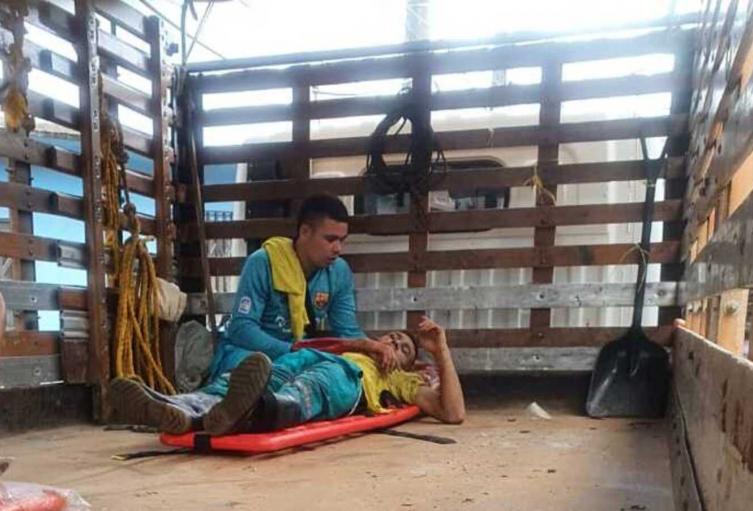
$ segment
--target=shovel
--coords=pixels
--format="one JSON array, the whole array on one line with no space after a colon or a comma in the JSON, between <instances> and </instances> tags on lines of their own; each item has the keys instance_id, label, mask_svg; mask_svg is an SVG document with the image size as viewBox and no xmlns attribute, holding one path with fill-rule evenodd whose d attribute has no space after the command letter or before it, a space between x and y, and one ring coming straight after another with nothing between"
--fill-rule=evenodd
<instances>
[{"instance_id":1,"label":"shovel","mask_svg":"<svg viewBox=\"0 0 753 511\"><path fill-rule=\"evenodd\" d=\"M643 417L648 418L663 417L666 407L669 377L669 359L667 351L661 346L649 339L641 326L654 203L656 181L661 167L650 163L644 136L640 138L647 183L642 222L641 253L635 294L632 324L626 333L619 338L604 345L599 353L592 375L586 405L587 414L592 417Z\"/></svg>"}]
</instances>

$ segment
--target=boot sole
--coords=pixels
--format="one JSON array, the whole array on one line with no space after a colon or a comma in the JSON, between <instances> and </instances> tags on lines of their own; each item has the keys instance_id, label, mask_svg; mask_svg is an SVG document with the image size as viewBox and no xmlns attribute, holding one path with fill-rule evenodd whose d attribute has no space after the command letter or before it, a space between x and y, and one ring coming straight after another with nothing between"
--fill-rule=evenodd
<instances>
[{"instance_id":1,"label":"boot sole","mask_svg":"<svg viewBox=\"0 0 753 511\"><path fill-rule=\"evenodd\" d=\"M185 412L174 406L156 399L149 395L142 385L135 381L116 377L110 384L110 396L114 407L122 419L129 423L154 427L161 432L172 434L182 434L191 430L191 417Z\"/></svg>"},{"instance_id":2,"label":"boot sole","mask_svg":"<svg viewBox=\"0 0 753 511\"><path fill-rule=\"evenodd\" d=\"M270 359L262 353L254 353L242 361L238 367L232 371L229 381L228 392L225 398L214 406L204 418L203 423L205 431L214 436L229 434L237 424L252 413L265 390L271 371L272 364Z\"/></svg>"}]
</instances>

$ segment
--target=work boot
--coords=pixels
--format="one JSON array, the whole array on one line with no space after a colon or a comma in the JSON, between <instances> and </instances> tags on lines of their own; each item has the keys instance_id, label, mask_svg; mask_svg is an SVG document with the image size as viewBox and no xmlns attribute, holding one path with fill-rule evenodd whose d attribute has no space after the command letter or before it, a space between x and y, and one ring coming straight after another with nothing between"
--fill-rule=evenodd
<instances>
[{"instance_id":1,"label":"work boot","mask_svg":"<svg viewBox=\"0 0 753 511\"><path fill-rule=\"evenodd\" d=\"M303 414L300 402L292 397L267 391L261 397L259 404L254 412L244 424L244 430L252 432L264 432L275 431L299 425L303 423Z\"/></svg>"},{"instance_id":2,"label":"work boot","mask_svg":"<svg viewBox=\"0 0 753 511\"><path fill-rule=\"evenodd\" d=\"M173 405L153 397L142 384L135 381L122 378L115 378L110 383L109 388L111 401L120 418L131 424L144 425L157 428L161 432L173 434L181 434L192 430L192 422L191 417L188 413Z\"/></svg>"},{"instance_id":3,"label":"work boot","mask_svg":"<svg viewBox=\"0 0 753 511\"><path fill-rule=\"evenodd\" d=\"M225 435L235 430L237 425L253 412L261 396L264 392L271 373L272 364L270 359L262 353L257 352L244 359L230 374L227 396L218 403L212 407L203 420L204 430L214 436Z\"/></svg>"}]
</instances>

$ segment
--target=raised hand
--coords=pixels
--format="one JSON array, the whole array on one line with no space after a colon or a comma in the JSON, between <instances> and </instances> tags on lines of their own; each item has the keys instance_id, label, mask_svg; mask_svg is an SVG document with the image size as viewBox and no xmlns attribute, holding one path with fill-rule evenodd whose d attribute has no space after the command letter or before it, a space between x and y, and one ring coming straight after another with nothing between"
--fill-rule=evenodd
<instances>
[{"instance_id":1,"label":"raised hand","mask_svg":"<svg viewBox=\"0 0 753 511\"><path fill-rule=\"evenodd\" d=\"M433 355L437 355L442 350L447 348L447 341L444 329L432 320L426 316L423 316L418 326L417 337L421 348Z\"/></svg>"}]
</instances>

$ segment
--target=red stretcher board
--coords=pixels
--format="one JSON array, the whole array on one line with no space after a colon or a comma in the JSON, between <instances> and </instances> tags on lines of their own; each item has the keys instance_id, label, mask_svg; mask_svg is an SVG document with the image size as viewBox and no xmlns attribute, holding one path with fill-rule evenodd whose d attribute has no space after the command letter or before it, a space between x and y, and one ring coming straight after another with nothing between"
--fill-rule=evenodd
<instances>
[{"instance_id":1,"label":"red stretcher board","mask_svg":"<svg viewBox=\"0 0 753 511\"><path fill-rule=\"evenodd\" d=\"M329 421L319 421L268 433L239 434L215 437L193 432L179 435L160 434L160 441L167 446L197 448L197 436L202 436L202 444L208 443L209 450L231 451L252 454L266 453L331 439L355 433L387 428L407 421L417 416L421 412L417 406L412 405L401 408L392 409L387 413L372 416L356 415ZM206 450L207 445L203 445L201 450Z\"/></svg>"}]
</instances>

